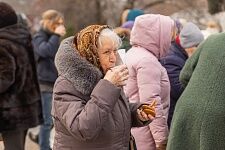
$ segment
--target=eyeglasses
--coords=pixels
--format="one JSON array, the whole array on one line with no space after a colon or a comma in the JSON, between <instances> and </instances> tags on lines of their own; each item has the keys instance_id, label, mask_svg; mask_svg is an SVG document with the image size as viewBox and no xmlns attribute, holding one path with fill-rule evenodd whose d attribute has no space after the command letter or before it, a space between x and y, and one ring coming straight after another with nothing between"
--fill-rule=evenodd
<instances>
[{"instance_id":1,"label":"eyeglasses","mask_svg":"<svg viewBox=\"0 0 225 150\"><path fill-rule=\"evenodd\" d=\"M110 56L113 52L113 54L117 54L118 52L118 50L116 49L114 50L106 50L101 53L108 56Z\"/></svg>"}]
</instances>

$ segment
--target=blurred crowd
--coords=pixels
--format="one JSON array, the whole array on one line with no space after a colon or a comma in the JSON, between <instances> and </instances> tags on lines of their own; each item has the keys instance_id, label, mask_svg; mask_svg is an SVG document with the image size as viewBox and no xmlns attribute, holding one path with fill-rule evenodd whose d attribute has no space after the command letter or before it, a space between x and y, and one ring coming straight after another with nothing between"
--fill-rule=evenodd
<instances>
[{"instance_id":1,"label":"blurred crowd","mask_svg":"<svg viewBox=\"0 0 225 150\"><path fill-rule=\"evenodd\" d=\"M201 29L191 21L182 18L176 19L160 14L148 14L140 9L125 9L122 13L119 27L113 27L106 25L96 24L87 26L72 36L66 38L66 21L62 13L53 9L46 10L41 15L38 29L34 30L32 23L25 14L16 12L10 5L4 2L0 2L0 134L5 150L24 150L26 135L34 142L39 145L40 150L121 150L221 150L225 148L224 142L225 138L225 83L225 52L225 36L219 23L215 21L209 21L205 29ZM38 132L33 132L31 128L37 128ZM55 136L50 137L53 131Z\"/></svg>"}]
</instances>

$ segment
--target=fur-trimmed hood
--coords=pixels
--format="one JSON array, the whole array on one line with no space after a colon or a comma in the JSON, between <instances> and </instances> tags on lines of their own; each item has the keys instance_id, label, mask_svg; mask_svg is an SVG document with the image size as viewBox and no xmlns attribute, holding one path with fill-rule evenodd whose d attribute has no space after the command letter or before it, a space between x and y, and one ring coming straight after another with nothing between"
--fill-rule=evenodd
<instances>
[{"instance_id":1,"label":"fur-trimmed hood","mask_svg":"<svg viewBox=\"0 0 225 150\"><path fill-rule=\"evenodd\" d=\"M62 76L69 80L77 90L78 91L85 95L90 95L95 86L98 82L103 76L103 75L99 69L90 63L85 59L81 57L75 49L73 45L73 40L73 36L63 40L61 43L55 58L55 63L59 76Z\"/></svg>"}]
</instances>

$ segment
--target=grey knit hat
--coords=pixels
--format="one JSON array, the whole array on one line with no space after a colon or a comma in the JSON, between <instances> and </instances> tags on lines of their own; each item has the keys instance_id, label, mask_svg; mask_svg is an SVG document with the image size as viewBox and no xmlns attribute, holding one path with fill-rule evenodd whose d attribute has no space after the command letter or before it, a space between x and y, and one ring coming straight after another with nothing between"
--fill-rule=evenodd
<instances>
[{"instance_id":1,"label":"grey knit hat","mask_svg":"<svg viewBox=\"0 0 225 150\"><path fill-rule=\"evenodd\" d=\"M180 33L179 38L180 36L180 43L183 48L189 48L194 47L200 44L204 39L204 37L202 33L198 27L194 24L190 22L188 22L183 28Z\"/></svg>"}]
</instances>

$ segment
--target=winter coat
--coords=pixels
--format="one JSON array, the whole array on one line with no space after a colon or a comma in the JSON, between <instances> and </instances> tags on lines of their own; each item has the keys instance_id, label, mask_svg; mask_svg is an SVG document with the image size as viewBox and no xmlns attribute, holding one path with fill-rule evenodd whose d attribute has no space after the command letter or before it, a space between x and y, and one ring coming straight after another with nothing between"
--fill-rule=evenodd
<instances>
[{"instance_id":1,"label":"winter coat","mask_svg":"<svg viewBox=\"0 0 225 150\"><path fill-rule=\"evenodd\" d=\"M176 103L178 99L182 93L184 89L181 85L179 78L180 73L185 63L188 58L188 56L185 50L175 42L172 42L168 55L160 59L161 64L166 68L169 78L171 88L170 95L170 104L168 120L168 126L170 127L171 122Z\"/></svg>"},{"instance_id":2,"label":"winter coat","mask_svg":"<svg viewBox=\"0 0 225 150\"><path fill-rule=\"evenodd\" d=\"M73 37L70 37L62 42L56 56L55 61L59 76L56 81L53 92L53 100L52 113L54 120L55 129L54 150L124 150L128 150L128 146L131 126L142 126L144 125L137 117L136 111L139 105L130 103L126 100L121 88L115 86L106 80L102 79L102 74L99 69L83 58L74 50L73 43Z\"/></svg>"},{"instance_id":3,"label":"winter coat","mask_svg":"<svg viewBox=\"0 0 225 150\"><path fill-rule=\"evenodd\" d=\"M131 42L133 46L127 53L125 57L125 62L128 68L129 72L129 78L125 87L125 93L129 98L130 102L138 102L151 104L155 99L157 104L156 109L156 118L151 122L149 126L138 128L132 128L132 134L134 135L137 145L138 150L156 150L156 144L166 144L168 135L168 130L167 121L170 99L170 85L167 73L165 68L160 64L159 59L164 56L167 52L169 48L171 41L171 33L173 22L169 17L163 17L156 15L143 15L136 18L133 28L131 32ZM158 35L158 30L162 30L161 35Z\"/></svg>"},{"instance_id":4,"label":"winter coat","mask_svg":"<svg viewBox=\"0 0 225 150\"><path fill-rule=\"evenodd\" d=\"M55 55L58 49L60 42L60 36L58 35L42 29L40 29L34 36L32 42L34 46L34 48L37 64L37 69L39 82L42 84L49 84L53 86L56 79L58 75L54 62Z\"/></svg>"},{"instance_id":5,"label":"winter coat","mask_svg":"<svg viewBox=\"0 0 225 150\"><path fill-rule=\"evenodd\" d=\"M27 28L22 25L17 24L15 25L9 26L0 29L0 132L18 129L27 129L38 125L42 122L42 118L41 101L39 88L37 79L35 63L34 55L32 46L31 41L31 36Z\"/></svg>"},{"instance_id":6,"label":"winter coat","mask_svg":"<svg viewBox=\"0 0 225 150\"><path fill-rule=\"evenodd\" d=\"M220 34L212 35L206 41L200 45L194 54L187 60L185 65L181 72L180 76L180 80L182 84L186 87L178 101L176 105L171 127L167 149L168 150L221 150L225 149L225 91L225 70L224 72L225 64L225 55L224 51L225 47L224 43L225 39L225 33Z\"/></svg>"}]
</instances>

